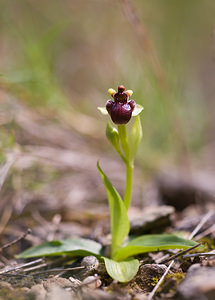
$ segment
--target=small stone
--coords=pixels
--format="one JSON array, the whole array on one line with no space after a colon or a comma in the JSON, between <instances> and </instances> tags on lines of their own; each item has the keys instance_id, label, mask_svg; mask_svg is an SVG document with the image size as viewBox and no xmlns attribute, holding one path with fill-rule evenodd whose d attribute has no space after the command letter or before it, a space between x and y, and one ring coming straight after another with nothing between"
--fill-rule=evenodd
<instances>
[{"instance_id":1,"label":"small stone","mask_svg":"<svg viewBox=\"0 0 215 300\"><path fill-rule=\"evenodd\" d=\"M177 292L177 299L186 300L214 300L215 298L215 268L213 267L201 267L197 266L192 268L190 268L185 278L178 287Z\"/></svg>"},{"instance_id":2,"label":"small stone","mask_svg":"<svg viewBox=\"0 0 215 300\"><path fill-rule=\"evenodd\" d=\"M71 280L72 286L74 289L75 289L81 286L82 282L79 280L73 277L69 277L70 282Z\"/></svg>"},{"instance_id":3,"label":"small stone","mask_svg":"<svg viewBox=\"0 0 215 300\"><path fill-rule=\"evenodd\" d=\"M187 271L187 275L189 275L193 273L194 273L201 268L201 265L198 263L194 264L192 264Z\"/></svg>"},{"instance_id":4,"label":"small stone","mask_svg":"<svg viewBox=\"0 0 215 300\"><path fill-rule=\"evenodd\" d=\"M97 258L94 256L87 256L83 258L81 262L81 266L87 267L85 268L89 270L91 271L92 270L97 270L98 266L99 266L99 262Z\"/></svg>"},{"instance_id":5,"label":"small stone","mask_svg":"<svg viewBox=\"0 0 215 300\"><path fill-rule=\"evenodd\" d=\"M100 268L101 270L100 264L98 260L95 256L87 256L81 259L81 266L84 267L84 268L75 272L73 272L73 276L78 279L82 281L83 280L87 277L90 276L94 275L96 273L100 273ZM80 267L80 263L79 261L79 265Z\"/></svg>"},{"instance_id":6,"label":"small stone","mask_svg":"<svg viewBox=\"0 0 215 300\"><path fill-rule=\"evenodd\" d=\"M37 284L31 287L33 288L30 289L30 293L34 295L36 299L43 300L47 299L46 298L46 294L47 294L45 289L43 285L44 284Z\"/></svg>"},{"instance_id":7,"label":"small stone","mask_svg":"<svg viewBox=\"0 0 215 300\"><path fill-rule=\"evenodd\" d=\"M175 211L174 207L170 206L162 206L156 207L158 206L154 207L149 207L141 211L141 213L138 213L134 219L133 217L130 221L130 234L137 235L149 233L154 232L152 233L158 232L171 225L173 216Z\"/></svg>"},{"instance_id":8,"label":"small stone","mask_svg":"<svg viewBox=\"0 0 215 300\"><path fill-rule=\"evenodd\" d=\"M142 293L138 293L140 294L135 295L135 300L148 300L148 294L144 293L145 294Z\"/></svg>"},{"instance_id":9,"label":"small stone","mask_svg":"<svg viewBox=\"0 0 215 300\"><path fill-rule=\"evenodd\" d=\"M13 288L10 283L4 281L0 281L0 290L2 288L6 288L10 290L13 290Z\"/></svg>"},{"instance_id":10,"label":"small stone","mask_svg":"<svg viewBox=\"0 0 215 300\"><path fill-rule=\"evenodd\" d=\"M166 265L162 264L142 264L139 269L138 273L137 274L132 281L127 284L127 286L131 286L129 287L136 292L135 293L151 292L154 287L162 275L163 275L167 268Z\"/></svg>"},{"instance_id":11,"label":"small stone","mask_svg":"<svg viewBox=\"0 0 215 300\"><path fill-rule=\"evenodd\" d=\"M57 300L61 299L62 300L67 300L76 299L78 298L73 298L70 292L66 291L62 288L58 286L53 286L51 290L50 290L46 299L49 300Z\"/></svg>"},{"instance_id":12,"label":"small stone","mask_svg":"<svg viewBox=\"0 0 215 300\"><path fill-rule=\"evenodd\" d=\"M96 276L89 276L87 277L83 280L82 284L86 285L91 288L94 289L96 289L101 286L102 283L100 279Z\"/></svg>"},{"instance_id":13,"label":"small stone","mask_svg":"<svg viewBox=\"0 0 215 300\"><path fill-rule=\"evenodd\" d=\"M72 288L73 286L70 280L69 280L65 278L59 277L60 278L56 277L52 277L54 278L49 278L48 280L43 283L44 288L49 291L53 288L57 286L61 288L68 288L68 287Z\"/></svg>"}]
</instances>

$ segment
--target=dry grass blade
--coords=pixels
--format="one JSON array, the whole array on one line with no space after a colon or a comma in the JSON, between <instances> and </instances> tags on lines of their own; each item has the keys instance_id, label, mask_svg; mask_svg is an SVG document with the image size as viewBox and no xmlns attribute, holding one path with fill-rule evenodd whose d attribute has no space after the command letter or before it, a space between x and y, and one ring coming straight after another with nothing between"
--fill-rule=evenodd
<instances>
[{"instance_id":1,"label":"dry grass blade","mask_svg":"<svg viewBox=\"0 0 215 300\"><path fill-rule=\"evenodd\" d=\"M15 160L15 155L13 154L9 155L8 156L7 162L0 168L0 191L4 183L8 173Z\"/></svg>"},{"instance_id":2,"label":"dry grass blade","mask_svg":"<svg viewBox=\"0 0 215 300\"><path fill-rule=\"evenodd\" d=\"M12 204L8 204L3 210L0 221L0 235L3 232L11 217L13 210Z\"/></svg>"},{"instance_id":3,"label":"dry grass blade","mask_svg":"<svg viewBox=\"0 0 215 300\"><path fill-rule=\"evenodd\" d=\"M196 227L190 235L189 237L190 241L198 232L206 222L210 219L213 214L213 212L208 212L202 219L201 221Z\"/></svg>"},{"instance_id":4,"label":"dry grass blade","mask_svg":"<svg viewBox=\"0 0 215 300\"><path fill-rule=\"evenodd\" d=\"M215 230L215 224L213 224L213 225L201 233L196 236L195 235L195 240L198 240L214 232Z\"/></svg>"},{"instance_id":5,"label":"dry grass blade","mask_svg":"<svg viewBox=\"0 0 215 300\"><path fill-rule=\"evenodd\" d=\"M24 272L29 272L45 267L47 267L47 263L42 263L42 264L34 266L29 268L23 269Z\"/></svg>"},{"instance_id":6,"label":"dry grass blade","mask_svg":"<svg viewBox=\"0 0 215 300\"><path fill-rule=\"evenodd\" d=\"M195 253L191 254L183 255L183 258L196 257L202 257L200 256L205 257L215 256L215 253L213 252L209 252L207 253Z\"/></svg>"},{"instance_id":7,"label":"dry grass blade","mask_svg":"<svg viewBox=\"0 0 215 300\"><path fill-rule=\"evenodd\" d=\"M58 268L45 270L37 272L31 275L39 275L45 273L50 273L61 272L65 272L63 273L70 271L80 270L85 268L85 266L79 266L79 267L63 268Z\"/></svg>"},{"instance_id":8,"label":"dry grass blade","mask_svg":"<svg viewBox=\"0 0 215 300\"><path fill-rule=\"evenodd\" d=\"M157 290L165 278L173 264L174 264L174 260L173 260L168 267L158 282L150 294L149 293L148 300L152 300Z\"/></svg>"},{"instance_id":9,"label":"dry grass blade","mask_svg":"<svg viewBox=\"0 0 215 300\"><path fill-rule=\"evenodd\" d=\"M0 275L1 275L14 271L24 268L28 266L29 266L39 263L43 261L44 260L40 258L40 259L35 260L21 265L15 267L0 271Z\"/></svg>"},{"instance_id":10,"label":"dry grass blade","mask_svg":"<svg viewBox=\"0 0 215 300\"><path fill-rule=\"evenodd\" d=\"M196 245L189 248L178 253L174 255L169 258L162 261L159 262L163 264L175 259L176 258L183 255L184 254L200 246L202 244L200 243Z\"/></svg>"},{"instance_id":11,"label":"dry grass blade","mask_svg":"<svg viewBox=\"0 0 215 300\"><path fill-rule=\"evenodd\" d=\"M6 163L2 166L0 166L0 192L6 179L8 173L11 167L15 161L16 157L14 153L11 153L7 155L7 159ZM3 211L1 215L0 222L0 233L2 233L4 231L5 227L10 219L13 209L11 205L7 205Z\"/></svg>"}]
</instances>

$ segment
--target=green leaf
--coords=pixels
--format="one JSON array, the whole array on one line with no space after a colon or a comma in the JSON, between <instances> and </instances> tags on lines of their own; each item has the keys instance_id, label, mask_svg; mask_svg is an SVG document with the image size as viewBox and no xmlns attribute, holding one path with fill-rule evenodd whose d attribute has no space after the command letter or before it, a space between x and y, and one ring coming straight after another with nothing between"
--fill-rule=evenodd
<instances>
[{"instance_id":1,"label":"green leaf","mask_svg":"<svg viewBox=\"0 0 215 300\"><path fill-rule=\"evenodd\" d=\"M142 138L142 129L141 122L139 117L138 115L135 119L134 123L131 129L128 140L130 148L130 160L133 161L135 157L136 153L138 149L139 144Z\"/></svg>"},{"instance_id":2,"label":"green leaf","mask_svg":"<svg viewBox=\"0 0 215 300\"><path fill-rule=\"evenodd\" d=\"M123 201L118 193L100 167L99 162L97 162L97 167L101 177L104 183L106 190L109 203L110 210L111 228L112 239L111 250L111 257L113 256L116 251L120 248L125 237L128 235L130 227L126 208Z\"/></svg>"},{"instance_id":3,"label":"green leaf","mask_svg":"<svg viewBox=\"0 0 215 300\"><path fill-rule=\"evenodd\" d=\"M28 249L18 255L17 254L17 258L26 258L44 256L56 256L64 254L71 256L84 256L93 254L94 255L99 256L101 255L102 245L92 240L79 238L73 238L75 239L70 238L62 241L55 240L57 241L46 242L42 244Z\"/></svg>"},{"instance_id":4,"label":"green leaf","mask_svg":"<svg viewBox=\"0 0 215 300\"><path fill-rule=\"evenodd\" d=\"M98 110L104 115L108 115L108 113L106 109L106 107L97 107Z\"/></svg>"},{"instance_id":5,"label":"green leaf","mask_svg":"<svg viewBox=\"0 0 215 300\"><path fill-rule=\"evenodd\" d=\"M146 252L150 252L163 250L174 249L186 249L191 247L197 244L196 242L189 240L183 238L175 235L169 234L159 234L155 235L151 234L153 235L144 235L133 239L126 244L126 246L121 248L115 253L114 258L116 260L123 260L131 256Z\"/></svg>"},{"instance_id":6,"label":"green leaf","mask_svg":"<svg viewBox=\"0 0 215 300\"><path fill-rule=\"evenodd\" d=\"M138 116L142 111L143 109L144 111L144 107L138 104L137 103L132 113L132 117Z\"/></svg>"},{"instance_id":7,"label":"green leaf","mask_svg":"<svg viewBox=\"0 0 215 300\"><path fill-rule=\"evenodd\" d=\"M119 262L117 262L111 259L104 257L104 258L106 269L109 275L114 279L120 282L127 282L131 280L137 273L139 268L139 261L136 259L131 259L131 258L127 260Z\"/></svg>"},{"instance_id":8,"label":"green leaf","mask_svg":"<svg viewBox=\"0 0 215 300\"><path fill-rule=\"evenodd\" d=\"M120 149L119 138L119 134L117 129L111 126L109 122L107 124L106 131L106 135L108 139L118 153L121 153Z\"/></svg>"}]
</instances>

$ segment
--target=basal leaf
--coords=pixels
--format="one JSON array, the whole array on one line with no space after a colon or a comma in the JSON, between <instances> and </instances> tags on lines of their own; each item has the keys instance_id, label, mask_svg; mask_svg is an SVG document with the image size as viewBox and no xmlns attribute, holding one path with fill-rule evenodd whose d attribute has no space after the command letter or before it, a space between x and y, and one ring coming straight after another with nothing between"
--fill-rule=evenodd
<instances>
[{"instance_id":1,"label":"basal leaf","mask_svg":"<svg viewBox=\"0 0 215 300\"><path fill-rule=\"evenodd\" d=\"M121 248L115 253L114 258L116 260L123 260L131 256L146 252L150 252L162 250L175 249L186 249L191 247L197 244L196 242L189 240L183 238L175 235L169 234L159 234L155 235L151 234L153 235L145 235L135 238L128 242L125 246Z\"/></svg>"},{"instance_id":2,"label":"basal leaf","mask_svg":"<svg viewBox=\"0 0 215 300\"><path fill-rule=\"evenodd\" d=\"M110 210L111 226L112 241L111 256L113 256L116 251L120 248L125 237L128 235L129 231L129 222L126 209L123 201L118 193L100 167L98 161L97 166L98 170L103 181L105 186L108 198Z\"/></svg>"},{"instance_id":3,"label":"basal leaf","mask_svg":"<svg viewBox=\"0 0 215 300\"><path fill-rule=\"evenodd\" d=\"M136 153L138 149L138 147L142 137L142 129L141 122L139 117L138 115L135 119L134 123L131 129L131 132L130 132L128 141L130 146L130 160L133 161L135 157Z\"/></svg>"},{"instance_id":4,"label":"basal leaf","mask_svg":"<svg viewBox=\"0 0 215 300\"><path fill-rule=\"evenodd\" d=\"M127 282L131 280L137 273L139 268L139 262L137 259L133 259L131 258L127 260L118 262L108 258L104 257L104 258L106 269L109 275L114 279L120 282Z\"/></svg>"},{"instance_id":5,"label":"basal leaf","mask_svg":"<svg viewBox=\"0 0 215 300\"><path fill-rule=\"evenodd\" d=\"M101 255L102 245L92 240L85 239L79 238L73 238L75 239L70 238L62 241L55 240L57 241L46 242L42 244L28 249L18 255L17 258L26 258L44 256L56 256L64 254L72 256L82 256L94 254L93 255L99 256Z\"/></svg>"}]
</instances>

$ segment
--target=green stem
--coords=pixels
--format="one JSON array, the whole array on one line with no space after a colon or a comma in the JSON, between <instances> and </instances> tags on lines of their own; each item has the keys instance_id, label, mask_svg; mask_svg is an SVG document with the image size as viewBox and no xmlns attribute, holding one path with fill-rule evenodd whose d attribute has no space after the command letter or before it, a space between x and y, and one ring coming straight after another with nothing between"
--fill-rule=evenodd
<instances>
[{"instance_id":1,"label":"green stem","mask_svg":"<svg viewBox=\"0 0 215 300\"><path fill-rule=\"evenodd\" d=\"M119 136L123 151L124 151L126 161L124 161L124 162L126 166L126 184L124 196L124 202L127 209L128 210L130 204L132 193L133 175L133 161L130 160L130 152L127 135L126 126L127 125L118 125L118 128Z\"/></svg>"},{"instance_id":2,"label":"green stem","mask_svg":"<svg viewBox=\"0 0 215 300\"><path fill-rule=\"evenodd\" d=\"M124 203L128 211L128 209L130 204L132 193L133 177L133 164L127 163L126 166L126 184L124 198Z\"/></svg>"}]
</instances>

